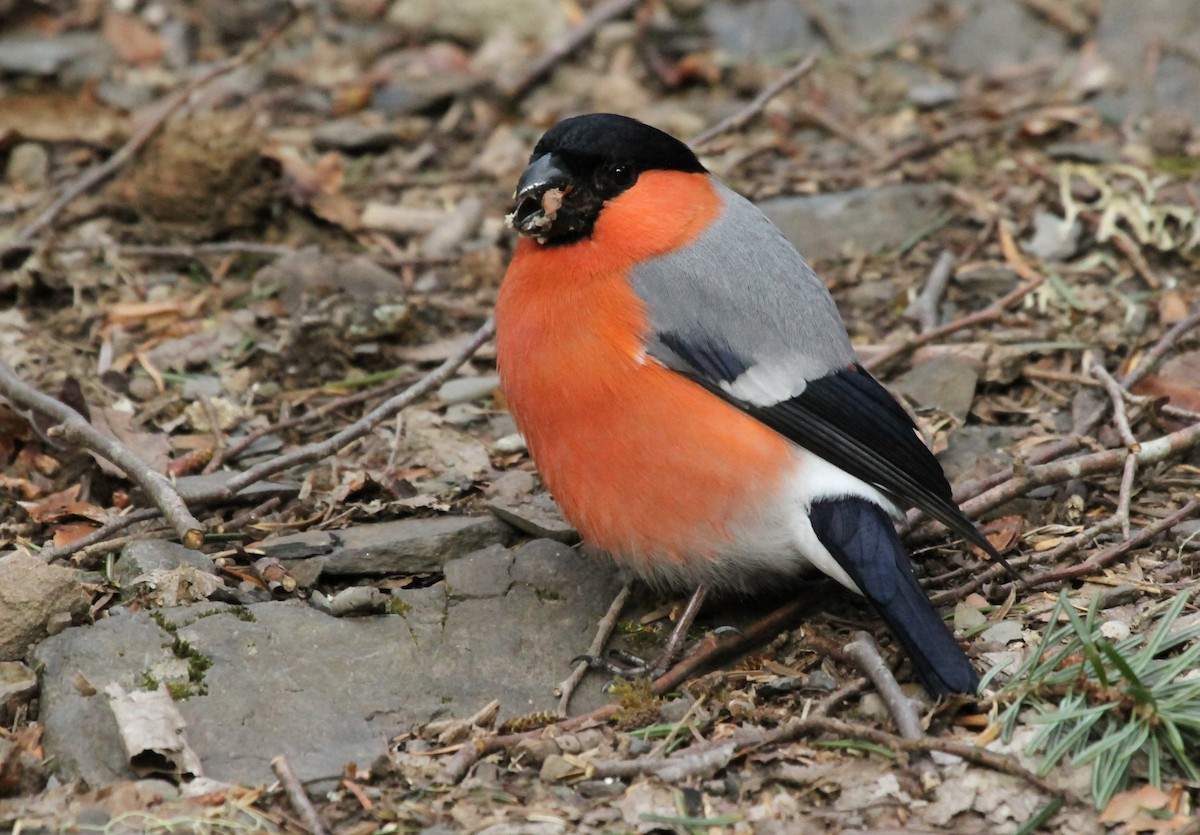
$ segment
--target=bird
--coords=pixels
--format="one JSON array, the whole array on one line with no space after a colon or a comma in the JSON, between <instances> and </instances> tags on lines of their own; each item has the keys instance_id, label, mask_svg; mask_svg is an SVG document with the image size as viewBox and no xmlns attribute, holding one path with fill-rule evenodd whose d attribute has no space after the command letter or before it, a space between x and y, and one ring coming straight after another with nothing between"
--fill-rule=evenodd
<instances>
[{"instance_id":1,"label":"bird","mask_svg":"<svg viewBox=\"0 0 1200 835\"><path fill-rule=\"evenodd\" d=\"M903 407L859 363L833 297L800 253L756 206L712 175L683 141L626 115L593 113L563 119L541 136L516 187L509 223L520 233L495 303L497 363L503 395L543 481L583 540L655 586L749 596L802 581L814 568L868 600L907 655L918 678L934 697L975 693L980 679L962 648L922 590L893 520L914 506L1002 562L999 554L953 501L946 476Z\"/></svg>"}]
</instances>

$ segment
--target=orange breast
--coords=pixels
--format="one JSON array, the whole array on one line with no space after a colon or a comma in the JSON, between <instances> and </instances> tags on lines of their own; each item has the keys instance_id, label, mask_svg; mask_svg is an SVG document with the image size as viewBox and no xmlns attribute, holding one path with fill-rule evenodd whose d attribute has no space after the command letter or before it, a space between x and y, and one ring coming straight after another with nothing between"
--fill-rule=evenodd
<instances>
[{"instance_id":1,"label":"orange breast","mask_svg":"<svg viewBox=\"0 0 1200 835\"><path fill-rule=\"evenodd\" d=\"M691 558L713 558L728 550L737 525L745 523L778 490L791 456L787 440L643 354L650 320L626 278L631 265L692 241L721 210L707 175L649 171L630 189L604 207L591 238L569 246L547 248L523 238L508 270L497 303L498 365L510 408L544 479L565 514L589 542L638 567L665 557L679 564Z\"/></svg>"}]
</instances>

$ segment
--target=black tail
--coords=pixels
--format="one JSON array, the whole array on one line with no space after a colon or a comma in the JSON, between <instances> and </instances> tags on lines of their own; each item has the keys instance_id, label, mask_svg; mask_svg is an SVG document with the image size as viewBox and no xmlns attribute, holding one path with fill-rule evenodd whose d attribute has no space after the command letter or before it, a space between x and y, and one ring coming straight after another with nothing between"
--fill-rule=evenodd
<instances>
[{"instance_id":1,"label":"black tail","mask_svg":"<svg viewBox=\"0 0 1200 835\"><path fill-rule=\"evenodd\" d=\"M814 502L809 513L816 536L874 606L906 652L925 687L936 697L956 693L975 694L980 680L955 638L931 604L915 578L908 555L886 511L875 503L861 498L847 497Z\"/></svg>"}]
</instances>

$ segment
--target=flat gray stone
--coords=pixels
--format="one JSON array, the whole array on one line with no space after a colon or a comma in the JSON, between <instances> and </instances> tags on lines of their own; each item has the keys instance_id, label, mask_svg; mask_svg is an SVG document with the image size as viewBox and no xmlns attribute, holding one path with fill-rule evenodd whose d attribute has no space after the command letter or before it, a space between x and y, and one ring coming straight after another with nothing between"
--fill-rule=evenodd
<instances>
[{"instance_id":1,"label":"flat gray stone","mask_svg":"<svg viewBox=\"0 0 1200 835\"><path fill-rule=\"evenodd\" d=\"M323 575L374 575L439 571L450 560L495 543L507 544L514 537L513 529L491 516L445 516L440 517L409 519L354 527L337 532L338 545L323 561Z\"/></svg>"},{"instance_id":2,"label":"flat gray stone","mask_svg":"<svg viewBox=\"0 0 1200 835\"><path fill-rule=\"evenodd\" d=\"M118 585L125 589L133 585L136 578L154 571L169 571L186 565L208 573L215 574L217 570L214 561L205 554L185 547L180 544L162 540L142 540L128 543L122 550L115 564L114 577Z\"/></svg>"},{"instance_id":3,"label":"flat gray stone","mask_svg":"<svg viewBox=\"0 0 1200 835\"><path fill-rule=\"evenodd\" d=\"M551 497L545 494L535 494L518 497L498 497L489 502L488 507L497 517L515 528L532 536L552 539L569 544L580 542L580 535L574 527L562 517L561 512Z\"/></svg>"},{"instance_id":4,"label":"flat gray stone","mask_svg":"<svg viewBox=\"0 0 1200 835\"><path fill-rule=\"evenodd\" d=\"M813 196L775 198L760 203L759 207L810 262L840 258L852 253L872 254L899 246L914 235L931 226L948 208L947 191L940 183L927 184L903 184Z\"/></svg>"},{"instance_id":5,"label":"flat gray stone","mask_svg":"<svg viewBox=\"0 0 1200 835\"><path fill-rule=\"evenodd\" d=\"M890 383L891 388L910 397L919 406L939 409L953 416L960 422L964 421L971 408L979 374L969 362L950 355L943 355L921 362Z\"/></svg>"},{"instance_id":6,"label":"flat gray stone","mask_svg":"<svg viewBox=\"0 0 1200 835\"><path fill-rule=\"evenodd\" d=\"M262 481L249 485L233 497L232 502L251 504L258 504L275 497L286 499L296 497L302 484L294 481L278 480L276 481ZM226 484L239 474L232 471L220 471L209 474L179 477L175 483L176 489L185 502L192 502L194 497Z\"/></svg>"},{"instance_id":7,"label":"flat gray stone","mask_svg":"<svg viewBox=\"0 0 1200 835\"><path fill-rule=\"evenodd\" d=\"M301 780L334 780L349 761L365 767L384 752L389 737L437 718L469 716L492 699L500 699L502 718L555 708L554 686L569 672L569 659L587 647L595 627L619 586L614 568L554 541L538 540L514 550L488 548L446 565L449 582L426 588L399 590L390 608L400 614L337 620L299 602L266 602L238 608L207 604L163 610L160 617L208 663L195 694L179 703L187 739L211 779L252 783L271 781L270 757L285 754ZM186 680L187 666L172 651L173 636L144 613L120 609L96 624L67 630L40 645L35 656L43 667L41 700L45 750L65 779L82 778L95 787L130 777L112 715L100 691L112 681L128 689L146 686L148 674L160 681ZM577 696L573 709L581 712L604 702L602 676L592 676Z\"/></svg>"},{"instance_id":8,"label":"flat gray stone","mask_svg":"<svg viewBox=\"0 0 1200 835\"><path fill-rule=\"evenodd\" d=\"M442 403L448 405L471 402L490 398L500 384L499 375L483 375L476 377L460 377L449 380L438 389L437 396Z\"/></svg>"},{"instance_id":9,"label":"flat gray stone","mask_svg":"<svg viewBox=\"0 0 1200 835\"><path fill-rule=\"evenodd\" d=\"M1058 63L1068 51L1065 33L1031 12L1020 0L960 0L955 5L959 24L951 34L945 48L947 62L952 69L964 73L992 73L1038 61Z\"/></svg>"}]
</instances>

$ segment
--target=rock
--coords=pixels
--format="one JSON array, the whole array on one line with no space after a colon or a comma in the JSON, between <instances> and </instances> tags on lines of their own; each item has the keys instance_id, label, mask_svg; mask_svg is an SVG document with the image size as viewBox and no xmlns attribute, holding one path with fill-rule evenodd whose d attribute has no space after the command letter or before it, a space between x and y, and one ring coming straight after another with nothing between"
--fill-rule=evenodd
<instances>
[{"instance_id":1,"label":"rock","mask_svg":"<svg viewBox=\"0 0 1200 835\"><path fill-rule=\"evenodd\" d=\"M449 380L438 389L437 396L444 405L449 405L472 402L489 398L499 386L500 382L498 375L484 375L477 377L460 377Z\"/></svg>"},{"instance_id":2,"label":"rock","mask_svg":"<svg viewBox=\"0 0 1200 835\"><path fill-rule=\"evenodd\" d=\"M937 457L951 483L976 479L1011 465L1011 450L1019 439L1025 435L1024 431L1012 427L1000 426L966 425L949 434L948 448Z\"/></svg>"},{"instance_id":3,"label":"rock","mask_svg":"<svg viewBox=\"0 0 1200 835\"><path fill-rule=\"evenodd\" d=\"M17 551L0 560L0 660L11 661L23 659L31 647L49 634L51 623L61 623L82 615L88 610L89 598L82 589L76 571L47 564L35 557Z\"/></svg>"},{"instance_id":4,"label":"rock","mask_svg":"<svg viewBox=\"0 0 1200 835\"><path fill-rule=\"evenodd\" d=\"M566 760L561 754L552 754L543 761L540 771L540 778L543 782L551 783L560 781L570 776L574 776L579 774L580 769Z\"/></svg>"},{"instance_id":5,"label":"rock","mask_svg":"<svg viewBox=\"0 0 1200 835\"><path fill-rule=\"evenodd\" d=\"M898 246L915 234L929 227L947 208L947 191L940 185L936 184L902 184L813 196L775 198L761 203L759 207L810 262L840 258L852 253L872 254Z\"/></svg>"},{"instance_id":6,"label":"rock","mask_svg":"<svg viewBox=\"0 0 1200 835\"><path fill-rule=\"evenodd\" d=\"M811 51L826 49L819 34L813 30L801 6L790 0L762 0L752 3L735 2L731 0L718 0L704 5L703 20L717 48L731 58L734 63L758 62L764 54L785 52L807 54Z\"/></svg>"},{"instance_id":7,"label":"rock","mask_svg":"<svg viewBox=\"0 0 1200 835\"><path fill-rule=\"evenodd\" d=\"M389 24L420 33L422 37L440 36L475 45L504 30L520 38L532 38L547 42L567 29L566 10L555 0L524 0L515 4L507 0L474 0L470 2L448 3L443 0L407 0L392 5L386 18Z\"/></svg>"},{"instance_id":8,"label":"rock","mask_svg":"<svg viewBox=\"0 0 1200 835\"><path fill-rule=\"evenodd\" d=\"M501 545L497 544L446 563L444 574L450 599L481 598L504 593L512 583L511 573L513 561L513 555Z\"/></svg>"},{"instance_id":9,"label":"rock","mask_svg":"<svg viewBox=\"0 0 1200 835\"><path fill-rule=\"evenodd\" d=\"M523 436L519 433L511 433L498 438L492 445L493 452L499 455L509 455L519 453L523 453L527 451L527 444Z\"/></svg>"},{"instance_id":10,"label":"rock","mask_svg":"<svg viewBox=\"0 0 1200 835\"><path fill-rule=\"evenodd\" d=\"M1032 238L1022 246L1025 250L1036 257L1047 260L1058 261L1066 260L1077 254L1082 227L1081 223L1077 220L1069 224L1064 219L1050 212L1038 211L1033 215L1034 231Z\"/></svg>"},{"instance_id":11,"label":"rock","mask_svg":"<svg viewBox=\"0 0 1200 835\"><path fill-rule=\"evenodd\" d=\"M960 422L964 422L972 404L979 373L969 363L951 355L942 355L919 364L890 383L892 389L908 396L920 406L939 409L953 416Z\"/></svg>"},{"instance_id":12,"label":"rock","mask_svg":"<svg viewBox=\"0 0 1200 835\"><path fill-rule=\"evenodd\" d=\"M889 49L912 28L913 22L928 14L936 4L933 0L816 0L812 7L821 10L821 27L832 28L836 33L838 49L865 55Z\"/></svg>"},{"instance_id":13,"label":"rock","mask_svg":"<svg viewBox=\"0 0 1200 835\"><path fill-rule=\"evenodd\" d=\"M254 276L253 284L260 292L276 289L285 308L294 319L314 329L336 333L342 340L349 336L358 342L392 334L408 321L407 288L399 277L364 257L335 254L321 254L306 250L282 258L260 269Z\"/></svg>"},{"instance_id":14,"label":"rock","mask_svg":"<svg viewBox=\"0 0 1200 835\"><path fill-rule=\"evenodd\" d=\"M353 617L387 613L388 596L377 588L366 586L354 586L341 590L327 598L318 591L313 593L313 603L320 609L335 617Z\"/></svg>"},{"instance_id":15,"label":"rock","mask_svg":"<svg viewBox=\"0 0 1200 835\"><path fill-rule=\"evenodd\" d=\"M359 118L342 118L323 123L314 130L312 139L314 146L320 150L340 150L359 153L383 151L402 140L400 132L393 126L388 124L367 122Z\"/></svg>"},{"instance_id":16,"label":"rock","mask_svg":"<svg viewBox=\"0 0 1200 835\"><path fill-rule=\"evenodd\" d=\"M422 243L421 248L426 256L432 258L440 258L449 256L479 231L485 212L485 202L477 197L467 197L457 203L437 227L430 231Z\"/></svg>"},{"instance_id":17,"label":"rock","mask_svg":"<svg viewBox=\"0 0 1200 835\"><path fill-rule=\"evenodd\" d=\"M1100 0L1095 36L1099 54L1111 69L1111 81L1103 92L1091 101L1100 115L1118 122L1140 118L1157 106L1168 106L1189 115L1193 122L1200 118L1200 70L1182 54L1176 55L1173 48L1174 43L1192 44L1199 16L1195 3L1175 0L1144 0L1134 5L1119 0ZM1146 79L1147 67L1153 66L1153 76ZM1162 59L1151 64L1154 55L1161 55Z\"/></svg>"},{"instance_id":18,"label":"rock","mask_svg":"<svg viewBox=\"0 0 1200 835\"><path fill-rule=\"evenodd\" d=\"M116 562L113 579L122 587L124 594L130 592L136 578L157 571L168 571L185 565L212 574L218 573L215 564L211 558L202 553L185 547L179 544L162 540L140 540L125 545Z\"/></svg>"},{"instance_id":19,"label":"rock","mask_svg":"<svg viewBox=\"0 0 1200 835\"><path fill-rule=\"evenodd\" d=\"M979 639L985 643L994 643L1002 647L1011 642L1023 640L1023 632L1021 624L1017 621L1005 620L994 624L983 631Z\"/></svg>"},{"instance_id":20,"label":"rock","mask_svg":"<svg viewBox=\"0 0 1200 835\"><path fill-rule=\"evenodd\" d=\"M908 98L915 105L923 109L934 109L956 101L961 97L958 85L952 82L944 81L933 81L920 84L915 84L909 89Z\"/></svg>"},{"instance_id":21,"label":"rock","mask_svg":"<svg viewBox=\"0 0 1200 835\"><path fill-rule=\"evenodd\" d=\"M294 498L299 492L301 486L299 482L283 480L262 481L251 484L232 497L231 502L245 504L260 504L269 499L277 497L284 500ZM175 482L176 489L186 502L191 502L195 497L224 485L240 474L233 471L219 471L205 475L180 476Z\"/></svg>"},{"instance_id":22,"label":"rock","mask_svg":"<svg viewBox=\"0 0 1200 835\"><path fill-rule=\"evenodd\" d=\"M353 527L338 532L339 545L324 560L323 575L369 575L413 573L438 571L450 560L495 543L508 543L514 535L510 527L491 516L446 516L430 518L412 519Z\"/></svg>"},{"instance_id":23,"label":"rock","mask_svg":"<svg viewBox=\"0 0 1200 835\"><path fill-rule=\"evenodd\" d=\"M73 65L99 70L92 78L102 75L115 56L112 49L99 33L79 31L44 37L15 36L0 38L0 70L13 74L47 76L54 75Z\"/></svg>"},{"instance_id":24,"label":"rock","mask_svg":"<svg viewBox=\"0 0 1200 835\"><path fill-rule=\"evenodd\" d=\"M95 787L131 777L110 712L100 692L113 681L130 690L155 681L191 681L192 695L178 703L188 743L200 758L206 777L254 784L271 780L270 757L286 755L301 781L323 780L328 787L349 761L364 767L385 754L389 737L440 717L471 715L495 697L505 718L555 708L554 685L564 676L568 660L589 644L595 624L620 586L614 569L553 541L539 540L512 551L492 547L447 565L447 574L473 596L457 596L449 584L397 591L392 609L403 614L338 620L297 602L265 602L243 607L203 604L161 611L162 628L145 613L119 609L91 626L70 629L38 646L36 658L42 666L42 714L45 750L65 779L82 778ZM575 710L604 703L600 677L591 677L577 696ZM180 642L186 642L186 658L179 658Z\"/></svg>"},{"instance_id":25,"label":"rock","mask_svg":"<svg viewBox=\"0 0 1200 835\"><path fill-rule=\"evenodd\" d=\"M570 544L580 541L580 536L573 526L563 518L557 505L548 494L540 494L516 498L496 498L488 503L488 507L498 518L519 530L536 537L543 537Z\"/></svg>"},{"instance_id":26,"label":"rock","mask_svg":"<svg viewBox=\"0 0 1200 835\"><path fill-rule=\"evenodd\" d=\"M24 142L17 145L10 151L5 173L7 181L16 187L28 190L40 189L46 184L49 165L49 155L43 145L31 142Z\"/></svg>"},{"instance_id":27,"label":"rock","mask_svg":"<svg viewBox=\"0 0 1200 835\"><path fill-rule=\"evenodd\" d=\"M945 47L946 61L951 68L962 73L990 73L1038 62L1060 62L1067 51L1067 40L1065 34L1017 0L967 0L956 4L959 24L950 35Z\"/></svg>"}]
</instances>

